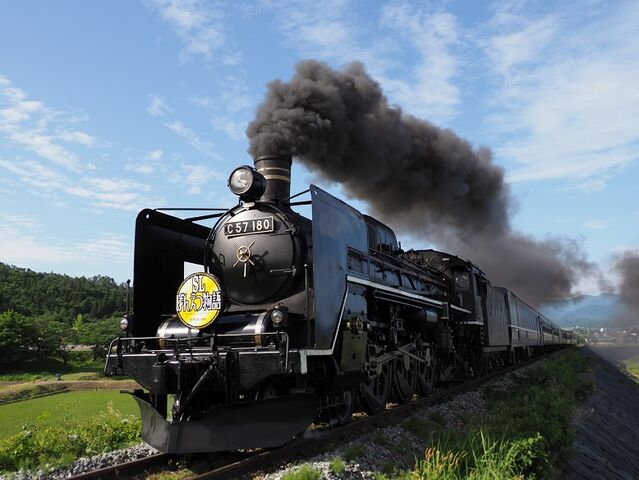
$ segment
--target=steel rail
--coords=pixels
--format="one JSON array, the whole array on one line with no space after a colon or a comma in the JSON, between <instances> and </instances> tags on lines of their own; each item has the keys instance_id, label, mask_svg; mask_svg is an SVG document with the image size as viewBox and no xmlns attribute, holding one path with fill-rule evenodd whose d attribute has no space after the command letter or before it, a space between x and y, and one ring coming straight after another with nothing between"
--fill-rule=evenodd
<instances>
[{"instance_id":1,"label":"steel rail","mask_svg":"<svg viewBox=\"0 0 639 480\"><path fill-rule=\"evenodd\" d=\"M172 456L167 454L160 453L144 457L128 462L76 475L68 478L70 480L85 480L110 479L120 477L128 477L152 469L162 467L168 463Z\"/></svg>"}]
</instances>

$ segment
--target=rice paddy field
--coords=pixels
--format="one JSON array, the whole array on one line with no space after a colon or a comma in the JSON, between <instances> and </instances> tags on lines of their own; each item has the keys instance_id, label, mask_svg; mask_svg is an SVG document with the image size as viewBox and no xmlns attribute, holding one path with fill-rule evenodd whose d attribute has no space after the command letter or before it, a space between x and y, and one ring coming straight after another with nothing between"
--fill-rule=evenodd
<instances>
[{"instance_id":1,"label":"rice paddy field","mask_svg":"<svg viewBox=\"0 0 639 480\"><path fill-rule=\"evenodd\" d=\"M19 432L24 425L39 423L46 426L64 424L69 426L83 422L99 413L107 410L109 404L124 415L132 415L139 416L139 412L136 402L128 395L120 393L116 390L99 390L95 391L74 391L0 405L0 440Z\"/></svg>"}]
</instances>

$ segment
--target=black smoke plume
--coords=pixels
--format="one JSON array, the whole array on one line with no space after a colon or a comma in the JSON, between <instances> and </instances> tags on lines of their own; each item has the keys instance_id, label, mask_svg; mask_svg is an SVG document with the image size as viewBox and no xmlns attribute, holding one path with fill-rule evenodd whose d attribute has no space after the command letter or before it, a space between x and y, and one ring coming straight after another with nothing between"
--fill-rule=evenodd
<instances>
[{"instance_id":1,"label":"black smoke plume","mask_svg":"<svg viewBox=\"0 0 639 480\"><path fill-rule=\"evenodd\" d=\"M621 282L619 288L619 294L624 310L616 319L615 323L620 326L639 326L639 252L628 251L617 257L616 267L619 274Z\"/></svg>"},{"instance_id":2,"label":"black smoke plume","mask_svg":"<svg viewBox=\"0 0 639 480\"><path fill-rule=\"evenodd\" d=\"M510 197L503 170L492 162L491 152L485 147L476 148L450 130L441 128L405 113L399 107L389 105L378 83L369 76L361 63L355 62L338 72L323 64L312 60L299 63L291 82L274 81L269 84L265 100L257 109L256 118L247 128L251 155L284 154L293 156L324 179L342 184L349 195L367 202L375 215L402 231L424 235L449 251L474 260L490 277L494 283L508 286L533 304L563 298L570 294L577 274L590 268L579 249L559 239L539 241L512 230L509 220Z\"/></svg>"}]
</instances>

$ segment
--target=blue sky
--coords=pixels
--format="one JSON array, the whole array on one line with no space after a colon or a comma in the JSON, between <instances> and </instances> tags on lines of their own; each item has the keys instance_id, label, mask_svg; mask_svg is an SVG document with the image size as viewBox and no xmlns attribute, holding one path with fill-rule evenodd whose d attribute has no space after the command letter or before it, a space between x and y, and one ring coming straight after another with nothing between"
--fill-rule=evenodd
<instances>
[{"instance_id":1,"label":"blue sky","mask_svg":"<svg viewBox=\"0 0 639 480\"><path fill-rule=\"evenodd\" d=\"M363 62L392 102L412 114L450 128L476 145L487 145L493 150L495 162L505 168L517 206L513 218L516 229L535 236L566 235L580 240L591 259L601 264L612 280L611 258L621 250L639 247L637 185L639 178L639 3L630 1L523 2L329 1L261 1L253 2L166 0L95 2L3 1L0 18L0 261L37 270L82 275L106 274L121 282L132 275L134 218L140 208L168 206L228 207L236 201L226 188L227 174L238 164L250 163L244 131L272 78L290 79L296 61L313 57L338 68L356 59ZM309 173L295 165L293 190L300 190L313 179ZM403 246L425 247L422 240L407 238ZM596 292L595 282L583 280L582 291ZM339 186L322 185L340 196Z\"/></svg>"}]
</instances>

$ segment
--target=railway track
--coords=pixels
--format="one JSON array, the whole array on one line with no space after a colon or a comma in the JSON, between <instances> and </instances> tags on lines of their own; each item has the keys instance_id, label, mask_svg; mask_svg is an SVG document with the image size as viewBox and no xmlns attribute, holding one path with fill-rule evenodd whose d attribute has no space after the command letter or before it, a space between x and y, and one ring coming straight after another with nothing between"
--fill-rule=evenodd
<instances>
[{"instance_id":1,"label":"railway track","mask_svg":"<svg viewBox=\"0 0 639 480\"><path fill-rule=\"evenodd\" d=\"M161 468L169 463L171 456L166 454L157 454L121 464L69 477L73 480L92 480L99 479L126 478L153 469Z\"/></svg>"},{"instance_id":2,"label":"railway track","mask_svg":"<svg viewBox=\"0 0 639 480\"><path fill-rule=\"evenodd\" d=\"M212 466L210 470L187 477L190 480L226 480L246 476L258 471L268 469L279 464L313 456L318 453L329 449L337 443L383 426L395 423L398 418L407 417L413 412L442 403L454 396L471 391L499 377L555 355L565 350L555 352L538 356L534 358L470 380L438 389L426 397L420 397L405 405L393 406L373 416L366 416L358 418L352 422L339 427L316 430L314 435L297 438L280 448L269 450L259 450L252 452L238 452L234 454L223 454L227 458L206 455L210 460L222 465ZM175 457L164 454L158 454L129 462L71 477L69 480L105 480L109 479L138 478L146 472L156 471L169 466ZM206 456L194 456L202 458Z\"/></svg>"}]
</instances>

